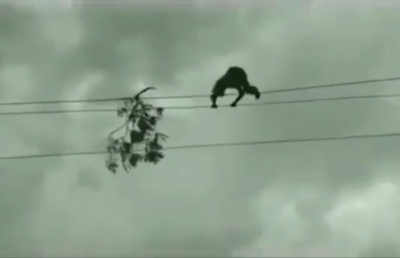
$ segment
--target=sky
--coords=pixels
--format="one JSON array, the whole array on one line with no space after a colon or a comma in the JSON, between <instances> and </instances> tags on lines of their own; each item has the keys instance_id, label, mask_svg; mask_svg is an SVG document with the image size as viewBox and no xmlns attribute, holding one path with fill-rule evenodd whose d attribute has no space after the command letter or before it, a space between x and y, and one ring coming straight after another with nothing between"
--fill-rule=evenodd
<instances>
[{"instance_id":1,"label":"sky","mask_svg":"<svg viewBox=\"0 0 400 258\"><path fill-rule=\"evenodd\" d=\"M128 174L121 170L115 175L107 171L103 155L0 161L0 254L50 257L83 256L175 256L263 257L274 256L346 256L359 257L400 255L400 215L399 138L377 139L234 147L213 149L170 150L158 165L142 164ZM76 8L27 4L0 5L0 102L99 98L129 96L146 86L155 86L158 91L146 93L149 96L209 94L214 82L230 66L241 66L246 69L251 82L262 90L292 88L310 85L372 79L399 76L400 60L399 10L389 6L356 5L348 6L322 1L308 1L303 4L240 8L227 6L201 7L169 5L161 6L123 7L90 5ZM211 109L167 110L159 130L169 135L167 146L210 143L339 136L400 132L400 101L396 99L369 99L299 104ZM43 115L2 116L0 124L1 141L0 156L105 150L107 134L122 123L114 112ZM259 101L271 101L356 95L397 93L397 81L300 92L263 95ZM1 112L97 108L118 108L118 102L1 107ZM160 100L151 102L161 106L210 104L208 98L200 99ZM229 104L234 97L219 98L220 104ZM245 97L241 103L254 103L254 97Z\"/></svg>"}]
</instances>

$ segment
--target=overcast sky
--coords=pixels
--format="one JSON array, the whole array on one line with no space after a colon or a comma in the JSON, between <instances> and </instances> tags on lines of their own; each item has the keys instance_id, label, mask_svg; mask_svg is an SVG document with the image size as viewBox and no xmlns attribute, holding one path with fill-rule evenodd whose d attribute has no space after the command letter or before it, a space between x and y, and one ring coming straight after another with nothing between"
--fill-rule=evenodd
<instances>
[{"instance_id":1,"label":"overcast sky","mask_svg":"<svg viewBox=\"0 0 400 258\"><path fill-rule=\"evenodd\" d=\"M0 255L89 256L186 256L216 255L223 256L337 256L400 255L400 217L399 138L382 139L288 144L212 149L170 150L158 165L142 164L128 175L122 170L115 176L105 169L105 156L88 156L0 161ZM159 89L148 96L208 94L217 78L230 66L242 66L247 70L250 80L262 90L279 89L319 84L400 76L400 12L394 8L373 8L367 5L349 7L310 1L301 8L297 5L275 8L210 8L196 9L192 7L102 8L94 6L80 9L0 6L0 102L115 97L130 95L145 87L154 85ZM388 133L400 131L400 102L396 99L371 99L241 108L167 110L159 130L171 136L167 145L175 145ZM122 123L115 113L94 113L1 117L0 127L1 137L0 156L98 150L105 149L107 133ZM397 82L261 96L260 101L268 101L396 92ZM116 108L118 103L1 107L1 111L98 108ZM206 98L152 102L160 106L210 104ZM230 103L234 97L224 97L219 103ZM245 97L243 103L255 102L254 97Z\"/></svg>"}]
</instances>

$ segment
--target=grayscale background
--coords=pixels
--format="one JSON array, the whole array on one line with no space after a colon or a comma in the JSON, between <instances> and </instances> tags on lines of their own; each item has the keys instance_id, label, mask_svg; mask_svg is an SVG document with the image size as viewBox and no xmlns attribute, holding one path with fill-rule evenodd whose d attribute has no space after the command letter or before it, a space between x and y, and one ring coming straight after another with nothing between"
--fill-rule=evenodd
<instances>
[{"instance_id":1,"label":"grayscale background","mask_svg":"<svg viewBox=\"0 0 400 258\"><path fill-rule=\"evenodd\" d=\"M226 256L399 256L400 237L399 138L379 139L168 151L164 160L157 165L142 164L128 175L123 171L114 176L105 169L105 155L0 161L0 254L34 256ZM365 4L343 6L333 2L313 1L291 4L284 1L274 7L247 8L170 6L125 7L115 8L93 5L75 8L22 1L21 6L0 4L0 102L114 97L131 95L145 87L155 85L158 90L147 96L208 94L215 80L231 65L239 65L247 70L251 81L262 90L290 88L319 84L400 76L400 11L392 6ZM305 104L277 105L260 107L181 110L167 110L159 129L170 136L168 146L192 144L388 133L400 131L400 102L396 99L371 99ZM107 134L121 123L121 119L112 113L98 113L0 117L0 156L98 150L105 149ZM399 83L393 82L261 96L260 101L270 101L369 94L396 93ZM115 108L117 103L1 107L1 112L9 111L98 108ZM193 99L152 101L158 105L209 105L209 99ZM229 104L234 97L224 97L219 103ZM245 97L242 103L254 103L253 97Z\"/></svg>"}]
</instances>

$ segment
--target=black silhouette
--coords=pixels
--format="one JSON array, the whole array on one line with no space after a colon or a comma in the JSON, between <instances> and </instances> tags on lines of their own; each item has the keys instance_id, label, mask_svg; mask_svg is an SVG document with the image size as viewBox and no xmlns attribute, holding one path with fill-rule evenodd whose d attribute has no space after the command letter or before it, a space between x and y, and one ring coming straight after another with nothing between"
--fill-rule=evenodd
<instances>
[{"instance_id":1,"label":"black silhouette","mask_svg":"<svg viewBox=\"0 0 400 258\"><path fill-rule=\"evenodd\" d=\"M225 74L217 80L212 90L212 94L210 96L212 103L212 108L217 108L217 97L224 97L226 89L230 88L238 90L238 97L231 103L230 107L236 107L238 102L243 98L245 94L254 95L255 99L259 99L261 94L256 86L251 86L248 80L247 74L243 68L239 67L229 67Z\"/></svg>"}]
</instances>

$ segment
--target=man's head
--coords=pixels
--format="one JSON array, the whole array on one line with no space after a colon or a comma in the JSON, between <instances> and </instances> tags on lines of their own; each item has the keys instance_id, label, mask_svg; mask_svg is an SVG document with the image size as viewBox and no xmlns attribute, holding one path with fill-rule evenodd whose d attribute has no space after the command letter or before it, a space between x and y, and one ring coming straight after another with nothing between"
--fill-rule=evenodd
<instances>
[{"instance_id":1,"label":"man's head","mask_svg":"<svg viewBox=\"0 0 400 258\"><path fill-rule=\"evenodd\" d=\"M259 99L261 95L261 94L256 86L250 86L246 91L247 94L254 95L256 99Z\"/></svg>"}]
</instances>

